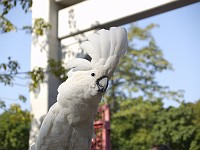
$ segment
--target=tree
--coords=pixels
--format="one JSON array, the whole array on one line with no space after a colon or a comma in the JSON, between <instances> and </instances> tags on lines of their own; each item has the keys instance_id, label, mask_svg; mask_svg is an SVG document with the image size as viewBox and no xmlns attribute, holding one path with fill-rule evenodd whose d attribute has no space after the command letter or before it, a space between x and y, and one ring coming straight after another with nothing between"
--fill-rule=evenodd
<instances>
[{"instance_id":1,"label":"tree","mask_svg":"<svg viewBox=\"0 0 200 150\"><path fill-rule=\"evenodd\" d=\"M36 67L32 70L25 71L21 71L20 66L20 65L17 60L15 60L10 57L9 57L7 62L1 62L0 65L0 83L4 84L6 86L11 86L15 85L14 81L17 77L25 79L30 81L30 83L29 87L30 91L37 91L41 83L45 82L45 78L46 74L52 74L56 76L62 81L66 80L67 78L66 72L67 74L67 72L62 61L58 61L51 59L48 60L48 67L46 68ZM25 13L29 12L31 7L32 7L32 0L2 0L1 2L0 0L0 5L3 11L0 15L0 30L2 34L5 34L12 31L24 30L29 33L35 32L34 33L37 39L40 36L42 36L51 29L51 25L43 19L41 18L36 18L32 26L30 25L24 25L24 26L20 28L16 26L7 18L7 14L9 14L10 10L19 5ZM15 99L18 99L24 101L26 100L26 97L19 93L19 97ZM5 101L4 99L0 99L0 103L4 106L5 106Z\"/></svg>"},{"instance_id":2,"label":"tree","mask_svg":"<svg viewBox=\"0 0 200 150\"><path fill-rule=\"evenodd\" d=\"M137 150L144 150L148 149L151 143L152 138L151 129L155 120L155 115L158 111L162 109L162 105L161 101L151 102L153 101L144 101L142 97L137 98L139 99L131 99L124 101L120 104L120 110L117 112L113 114L111 124L111 133L112 145L112 149L116 150L119 149L128 150L132 149Z\"/></svg>"},{"instance_id":3,"label":"tree","mask_svg":"<svg viewBox=\"0 0 200 150\"><path fill-rule=\"evenodd\" d=\"M163 108L163 104L162 100L166 98L180 101L182 97L182 92L172 91L167 87L161 86L156 80L156 74L165 70L172 70L170 63L165 59L161 51L157 45L150 31L158 25L152 24L143 29L134 24L130 25L128 30L129 46L128 51L121 63L114 76L111 80L111 84L108 93L105 98L112 107L112 141L113 149L146 149L156 142L164 142L169 144L176 148L177 145L182 143L179 148L186 149L184 148L198 149L197 145L199 137L199 127L195 121L196 120L195 116L191 113L193 109L198 113L196 106L190 106L183 104L178 108L171 107L167 109ZM23 72L25 74L31 79L30 90L35 91L39 86L43 82L47 73L51 73L63 81L67 78L65 69L62 61L48 60L48 69L37 67L31 71ZM0 68L3 73L0 74L0 82L10 86L16 75L21 74L19 70L20 66L15 60L9 59L7 63L0 64ZM6 18L6 14L9 13L10 9L17 5L17 0L2 0L0 4L4 6L4 10L0 17L0 28L2 32L9 32L13 30L20 30L16 27ZM39 36L43 35L51 26L41 18L37 18L32 26L25 26L21 29L31 32L35 32ZM27 12L32 4L32 0L19 0L23 10ZM4 107L4 101L0 101L0 105ZM196 125L194 130L191 125ZM189 142L191 147L186 146ZM196 140L191 140L193 136ZM167 124L162 124L163 122L167 122ZM176 131L177 127L181 128ZM180 115L182 112L184 116ZM183 110L187 107L186 111Z\"/></svg>"},{"instance_id":4,"label":"tree","mask_svg":"<svg viewBox=\"0 0 200 150\"><path fill-rule=\"evenodd\" d=\"M199 139L200 125L196 122L200 114L198 110L195 114L195 107L199 107L199 102L195 104L189 104L183 103L177 108L175 107L163 108L163 102L160 100L156 101L152 101L144 100L141 96L135 99L131 99L124 101L120 104L120 109L117 113L113 114L111 127L112 143L112 147L114 150L120 149L127 150L131 149L138 150L144 150L149 149L152 145L157 144L168 144L174 150L195 150L199 149Z\"/></svg>"},{"instance_id":5,"label":"tree","mask_svg":"<svg viewBox=\"0 0 200 150\"><path fill-rule=\"evenodd\" d=\"M144 97L146 99L153 100L157 100L158 98L163 99L173 99L180 102L183 97L182 91L172 91L166 86L161 86L156 80L156 74L166 70L172 70L172 66L164 57L161 49L157 46L153 36L151 34L151 30L158 26L154 24L151 24L142 29L135 24L131 24L128 29L128 33L129 45L128 50L126 54L122 60L113 77L111 81L110 90L109 88L108 95L106 98L112 104L112 108L115 112L119 108L118 106L121 101L128 98L132 98L139 95Z\"/></svg>"},{"instance_id":6,"label":"tree","mask_svg":"<svg viewBox=\"0 0 200 150\"><path fill-rule=\"evenodd\" d=\"M149 31L158 25L152 24L143 29L134 24L129 26L128 33L129 43L129 48L125 58L121 61L120 66L117 70L112 80L108 96L106 98L109 102L120 97L120 99L124 99L132 96L133 94L138 93L151 99L154 99L156 95L161 98L172 96L175 99L179 99L181 95L180 96L177 92L169 91L167 87L163 87L158 84L155 79L155 74L158 72L162 72L163 70L172 69L168 61L164 58L161 50L157 46L153 37ZM46 72L54 75L63 81L67 78L66 74L66 70L63 66L63 62L50 59L52 60L48 60L48 64L49 64L47 69L39 67L37 67L31 71L23 72L23 73L28 75L31 79L30 90L34 91L39 87L40 83L44 82ZM32 0L19 0L19 2L16 0L12 1L8 0L3 0L0 4L3 5L3 11L0 22L2 22L3 26L0 26L1 29L5 29L4 32L7 32L19 29L13 25L6 17L10 10L18 4L20 4L25 12L29 11L29 9L32 5ZM8 68L9 60L8 64L4 63L0 64L0 69L3 69L4 73L0 74L0 81L6 85L10 85L17 74L21 74L19 65L16 61L11 61L16 64L15 68ZM41 37L52 26L41 18L37 18L34 22L33 26L26 26L21 29L28 29L32 32ZM115 108L117 109L117 99L113 103ZM136 43L139 43L139 46L136 46ZM156 94L152 94L153 91ZM16 69L13 71L11 70Z\"/></svg>"},{"instance_id":7,"label":"tree","mask_svg":"<svg viewBox=\"0 0 200 150\"><path fill-rule=\"evenodd\" d=\"M23 150L28 149L28 142L29 136L30 124L32 117L28 111L22 111L19 105L14 105L9 108L6 105L6 99L2 98L0 100L0 109L3 109L3 113L0 116L0 123L1 121L0 128L0 149L4 150L17 149ZM52 59L48 59L48 67L46 68L37 67L32 70L25 71L21 71L20 65L17 60L15 60L9 57L7 62L0 62L0 82L6 86L11 86L15 85L15 80L18 76L18 78L29 79L30 83L29 87L30 91L37 91L41 83L45 82L45 76L50 73L58 77L62 81L66 80L67 76L66 75L67 71L63 66L63 61L56 61ZM0 15L0 32L3 34L13 31L25 30L26 32L30 33L34 32L37 37L44 35L51 27L49 23L44 21L44 19L40 18L35 19L33 25L25 25L24 27L20 28L14 25L7 17L7 15L10 11L12 9L18 5L21 6L25 13L29 11L32 4L32 0L0 0L0 5L3 11ZM26 97L22 96L22 92L17 99L24 101L26 101Z\"/></svg>"},{"instance_id":8,"label":"tree","mask_svg":"<svg viewBox=\"0 0 200 150\"><path fill-rule=\"evenodd\" d=\"M31 116L30 112L21 110L21 107L18 105L12 105L11 107L2 114L0 116L0 149L3 150L27 150L29 146L28 142L29 140L29 133L31 120L32 116Z\"/></svg>"},{"instance_id":9,"label":"tree","mask_svg":"<svg viewBox=\"0 0 200 150\"><path fill-rule=\"evenodd\" d=\"M190 150L196 150L200 149L200 144L199 146L200 140L200 100L197 101L197 102L193 104L194 103L190 103L186 105L189 107L191 107L193 115L195 116L193 120L193 122L195 130L195 134L192 141L190 145Z\"/></svg>"},{"instance_id":10,"label":"tree","mask_svg":"<svg viewBox=\"0 0 200 150\"><path fill-rule=\"evenodd\" d=\"M189 117L189 120L185 119L188 124L182 125L179 120L179 115L175 113L178 109L172 108L166 111L163 107L163 99L172 99L181 102L183 95L182 91L171 91L168 87L159 85L155 77L156 74L165 70L172 70L172 66L164 57L161 50L160 50L151 34L151 30L158 25L152 24L144 28L140 28L135 24L130 25L128 30L129 46L127 53L121 62L114 76L111 81L110 91L106 99L111 105L112 110L111 125L112 133L111 131L113 149L128 149L141 150L150 148L153 144L168 143L175 149L179 144L183 143L181 149L187 149L187 144L192 142L191 137L194 130L191 130L193 124L190 122L194 119L189 108L187 112L181 112L182 108L178 111L186 115L181 117L183 121L185 117ZM176 125L185 130L185 132L179 132L179 138L177 138L177 131L175 134L175 126L171 127L171 123ZM171 121L166 124L166 126L162 125L162 121L159 122L159 119L166 119ZM171 130L167 130L169 125ZM173 130L174 135L170 135ZM183 141L182 136L186 136ZM164 133L160 133L163 129ZM168 142L167 137L170 137ZM173 139L176 138L177 142Z\"/></svg>"},{"instance_id":11,"label":"tree","mask_svg":"<svg viewBox=\"0 0 200 150\"><path fill-rule=\"evenodd\" d=\"M154 140L158 142L163 143L163 142L167 143L175 150L181 149L186 150L191 150L191 143L192 143L194 139L193 139L196 134L197 130L196 126L193 122L193 121L196 117L193 113L193 111L187 104L183 103L177 108L173 107L169 107L168 109L162 110L164 111L158 113L157 116L156 121L157 119L157 123L153 128L154 136L155 136Z\"/></svg>"}]
</instances>

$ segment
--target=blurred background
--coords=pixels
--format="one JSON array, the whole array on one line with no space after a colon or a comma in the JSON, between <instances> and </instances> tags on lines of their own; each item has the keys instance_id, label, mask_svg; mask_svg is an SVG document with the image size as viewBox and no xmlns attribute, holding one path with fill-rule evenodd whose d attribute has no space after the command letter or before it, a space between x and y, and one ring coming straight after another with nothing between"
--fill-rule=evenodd
<instances>
[{"instance_id":1,"label":"blurred background","mask_svg":"<svg viewBox=\"0 0 200 150\"><path fill-rule=\"evenodd\" d=\"M199 150L200 128L199 122L200 120L200 79L199 81L200 73L200 52L199 48L200 38L200 1L186 6L150 17L128 24L122 25L128 30L129 46L128 51L111 81L109 90L105 96L103 102L110 104L111 114L111 141L112 149L135 150L149 149L151 145L160 143L167 144L175 150ZM0 143L0 149L27 149L29 137L30 121L34 118L31 112L30 92L34 93L38 93L42 84L48 82L45 78L47 74L51 74L57 78L60 83L66 79L65 61L61 60L47 60L47 68L35 68L31 67L31 45L34 39L34 35L37 35L40 41L40 36L45 36L46 33L53 28L49 23L41 19L32 20L31 1L16 1L2 0L0 3L0 45L1 49L0 62ZM39 61L35 56L35 61ZM38 59L42 59L39 55Z\"/></svg>"}]
</instances>

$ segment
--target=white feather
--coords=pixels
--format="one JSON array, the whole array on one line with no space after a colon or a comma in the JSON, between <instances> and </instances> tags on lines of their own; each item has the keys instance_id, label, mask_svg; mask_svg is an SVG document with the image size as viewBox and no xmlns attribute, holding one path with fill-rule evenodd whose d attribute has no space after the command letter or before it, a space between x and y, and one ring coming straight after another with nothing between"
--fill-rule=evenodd
<instances>
[{"instance_id":1,"label":"white feather","mask_svg":"<svg viewBox=\"0 0 200 150\"><path fill-rule=\"evenodd\" d=\"M91 62L83 59L75 59L68 62L67 67L70 71L68 73L69 78L63 83L59 86L58 91L57 101L50 109L44 120L38 137L37 142L33 148L35 150L53 150L57 149L61 150L65 149L72 150L89 150L93 133L93 120L97 110L100 101L105 91L101 91L99 85L99 80L105 81L103 82L106 90L108 84L107 80L111 77L115 70L120 60L126 52L127 44L127 34L125 29L121 27L113 27L108 31L103 29L96 33L89 36L87 41L81 44L82 49L91 56L92 59Z\"/></svg>"},{"instance_id":2,"label":"white feather","mask_svg":"<svg viewBox=\"0 0 200 150\"><path fill-rule=\"evenodd\" d=\"M76 71L91 70L92 68L91 64L88 60L80 58L76 58L76 59L71 60L67 63L67 67L65 68L70 69L72 69L73 67L74 71Z\"/></svg>"},{"instance_id":3,"label":"white feather","mask_svg":"<svg viewBox=\"0 0 200 150\"><path fill-rule=\"evenodd\" d=\"M102 66L102 63L99 63L99 60L103 60L100 58L104 58L106 60L110 57L114 55L115 55L119 56L115 58L120 59L121 59L125 53L126 51L128 42L127 37L127 33L125 29L121 27L113 27L108 30L102 29L95 33L93 34L88 37L88 40L81 44L82 49L89 55L90 55L92 59L91 63L92 67L97 66L99 66L96 64L101 64ZM115 60L111 61L107 61L107 62L112 63L118 62L120 60ZM113 65L111 66L115 66L117 65ZM114 67L112 70L115 69Z\"/></svg>"},{"instance_id":4,"label":"white feather","mask_svg":"<svg viewBox=\"0 0 200 150\"><path fill-rule=\"evenodd\" d=\"M100 31L98 32L100 36L100 53L101 53L100 57L103 58L107 59L110 55L108 50L110 50L110 46L111 46L109 39L109 31L108 31L104 29L100 29L102 30L98 30Z\"/></svg>"}]
</instances>

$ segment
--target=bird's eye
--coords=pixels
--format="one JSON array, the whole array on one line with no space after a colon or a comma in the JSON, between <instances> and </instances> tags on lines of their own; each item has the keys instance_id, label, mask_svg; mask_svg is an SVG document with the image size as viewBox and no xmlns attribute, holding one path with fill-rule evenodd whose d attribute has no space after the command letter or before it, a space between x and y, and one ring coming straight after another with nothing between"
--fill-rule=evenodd
<instances>
[{"instance_id":1,"label":"bird's eye","mask_svg":"<svg viewBox=\"0 0 200 150\"><path fill-rule=\"evenodd\" d=\"M95 76L95 73L91 73L91 76Z\"/></svg>"}]
</instances>

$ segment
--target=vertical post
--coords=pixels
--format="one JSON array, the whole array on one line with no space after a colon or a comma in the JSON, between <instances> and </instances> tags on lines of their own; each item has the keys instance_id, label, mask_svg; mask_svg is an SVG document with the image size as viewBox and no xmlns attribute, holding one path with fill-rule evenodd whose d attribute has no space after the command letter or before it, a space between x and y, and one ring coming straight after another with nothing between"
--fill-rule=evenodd
<instances>
[{"instance_id":1,"label":"vertical post","mask_svg":"<svg viewBox=\"0 0 200 150\"><path fill-rule=\"evenodd\" d=\"M33 0L32 11L32 23L34 23L34 20L40 18L44 19L46 22L50 23L51 27L51 29L41 37L37 37L34 33L32 34L31 55L31 70L36 67L40 67L45 68L47 67L47 61L52 58L56 60L60 59L60 55L59 41L57 37L58 27L58 19L58 15L59 5L56 4L54 0ZM47 74L46 79L45 77L46 82L42 84L41 84L40 88L37 93L30 92L31 113L34 115L34 120L32 121L32 125L30 133L29 144L33 143L37 134L39 122L40 118L45 115L52 104L56 102L57 91L57 87L58 87L60 83L54 76L50 75Z\"/></svg>"},{"instance_id":2,"label":"vertical post","mask_svg":"<svg viewBox=\"0 0 200 150\"><path fill-rule=\"evenodd\" d=\"M110 136L110 112L109 107L108 105L104 105L103 111L104 109L104 116L103 114L104 118L104 122L103 120L104 124L103 131L102 130L103 134L102 132L103 144L103 150L109 150L111 149Z\"/></svg>"},{"instance_id":3,"label":"vertical post","mask_svg":"<svg viewBox=\"0 0 200 150\"><path fill-rule=\"evenodd\" d=\"M99 107L97 116L100 117L99 120L95 121L94 123L94 127L96 135L96 139L93 140L91 150L111 150L110 132L110 112L109 107L108 105L104 105Z\"/></svg>"}]
</instances>

